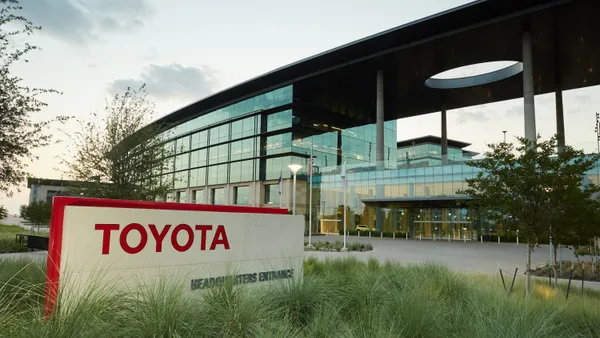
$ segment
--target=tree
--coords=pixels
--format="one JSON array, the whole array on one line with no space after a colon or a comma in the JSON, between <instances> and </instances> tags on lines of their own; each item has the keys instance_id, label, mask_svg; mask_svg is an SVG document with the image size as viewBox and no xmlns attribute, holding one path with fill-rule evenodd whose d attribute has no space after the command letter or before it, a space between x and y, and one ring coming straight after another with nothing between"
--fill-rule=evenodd
<instances>
[{"instance_id":1,"label":"tree","mask_svg":"<svg viewBox=\"0 0 600 338\"><path fill-rule=\"evenodd\" d=\"M8 211L4 206L0 206L0 220L2 220L8 217Z\"/></svg>"},{"instance_id":2,"label":"tree","mask_svg":"<svg viewBox=\"0 0 600 338\"><path fill-rule=\"evenodd\" d=\"M593 238L600 236L600 228L599 217L600 203L594 196L599 190L598 186L591 184L584 186L562 186L558 183L554 185L563 189L553 191L551 200L553 213L551 218L548 230L548 235L552 242L553 258L552 266L556 287L558 284L558 275L557 270L558 262L557 257L558 247L563 246L572 247L576 253L583 246L589 246ZM563 176L555 178L558 180L564 180L567 174L563 172ZM566 151L572 151L572 149L567 148Z\"/></svg>"},{"instance_id":3,"label":"tree","mask_svg":"<svg viewBox=\"0 0 600 338\"><path fill-rule=\"evenodd\" d=\"M144 84L137 91L128 87L124 94L116 94L105 107L105 116L101 117L98 113L93 113L89 121L80 121L81 131L73 134L73 158L65 161L68 176L81 183L69 189L71 194L105 198L137 200L155 200L163 197L173 186L172 174L161 177L161 173L172 171L172 143L164 144L164 137L159 135L157 127L147 126L155 114L154 104L148 99Z\"/></svg>"},{"instance_id":4,"label":"tree","mask_svg":"<svg viewBox=\"0 0 600 338\"><path fill-rule=\"evenodd\" d=\"M12 66L21 61L28 62L24 55L39 48L26 43L22 46L15 46L18 37L31 35L41 29L18 13L22 8L16 0L0 0L0 192L12 195L12 187L17 186L26 176L26 165L28 161L36 159L31 151L36 148L48 145L54 139L47 129L52 122L64 122L68 118L61 116L51 120L37 122L33 122L32 115L41 111L47 105L39 99L40 95L59 92L51 89L44 89L30 88L22 84L22 79L11 74Z\"/></svg>"},{"instance_id":5,"label":"tree","mask_svg":"<svg viewBox=\"0 0 600 338\"><path fill-rule=\"evenodd\" d=\"M548 236L562 209L571 212L581 209L579 196L574 192L581 187L585 172L594 166L597 156L584 156L583 152L567 147L564 152L556 157L556 137L543 142L539 137L535 143L523 138L518 139L519 144L515 147L512 143L491 144L483 160L468 162L468 165L482 170L475 178L466 180L470 188L457 193L472 196L477 204L490 210L489 217L500 222L510 219L510 223L519 231L519 236L527 242L528 249L526 273L527 277L527 296L531 291L531 254L535 245ZM579 197L574 201L559 196L567 192L572 196ZM559 210L555 210L558 204L563 205Z\"/></svg>"},{"instance_id":6,"label":"tree","mask_svg":"<svg viewBox=\"0 0 600 338\"><path fill-rule=\"evenodd\" d=\"M35 201L28 205L22 205L20 208L20 217L26 220L34 225L38 225L38 231L40 225L49 225L51 213L51 204L47 203L44 201Z\"/></svg>"}]
</instances>

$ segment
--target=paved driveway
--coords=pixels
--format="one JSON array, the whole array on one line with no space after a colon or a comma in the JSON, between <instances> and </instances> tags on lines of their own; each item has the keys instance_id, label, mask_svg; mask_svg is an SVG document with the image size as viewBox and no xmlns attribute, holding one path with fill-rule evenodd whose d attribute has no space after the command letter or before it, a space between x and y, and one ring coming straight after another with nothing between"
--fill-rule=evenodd
<instances>
[{"instance_id":1,"label":"paved driveway","mask_svg":"<svg viewBox=\"0 0 600 338\"><path fill-rule=\"evenodd\" d=\"M363 260L367 260L372 257L381 261L392 260L404 264L428 262L435 262L445 264L452 270L468 272L493 273L498 273L498 264L505 270L513 271L518 267L520 272L525 272L527 249L526 244L504 243L488 243L439 240L414 240L378 238L369 238L352 236L348 238L348 243L358 241L362 243L371 243L375 249L370 252L351 252L347 254ZM542 265L550 260L549 245L544 245L535 249L532 255L532 261L534 265ZM320 258L335 257L340 257L341 253L307 252L307 256L315 256ZM343 236L313 236L313 241L330 241L343 240ZM562 248L562 259L576 260L571 250Z\"/></svg>"}]
</instances>

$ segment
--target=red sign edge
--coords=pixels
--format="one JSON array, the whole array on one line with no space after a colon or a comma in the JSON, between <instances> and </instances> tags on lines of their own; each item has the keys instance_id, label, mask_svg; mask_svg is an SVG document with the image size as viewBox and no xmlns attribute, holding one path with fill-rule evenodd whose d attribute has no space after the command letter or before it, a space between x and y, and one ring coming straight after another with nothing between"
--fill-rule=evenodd
<instances>
[{"instance_id":1,"label":"red sign edge","mask_svg":"<svg viewBox=\"0 0 600 338\"><path fill-rule=\"evenodd\" d=\"M187 211L201 211L242 213L265 214L288 214L287 209L243 206L233 206L179 203L157 202L92 198L69 197L57 196L52 199L52 211L50 223L50 231L47 260L45 288L44 295L44 316L47 320L51 315L57 302L60 278L60 260L62 248L62 242L64 215L66 206L83 206L140 209L164 210Z\"/></svg>"}]
</instances>

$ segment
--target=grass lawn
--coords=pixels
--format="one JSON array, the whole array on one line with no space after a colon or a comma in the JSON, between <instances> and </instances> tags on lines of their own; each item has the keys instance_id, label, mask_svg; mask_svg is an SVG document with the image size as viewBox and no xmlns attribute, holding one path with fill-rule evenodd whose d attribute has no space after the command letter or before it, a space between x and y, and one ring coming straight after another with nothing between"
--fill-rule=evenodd
<instances>
[{"instance_id":1,"label":"grass lawn","mask_svg":"<svg viewBox=\"0 0 600 338\"><path fill-rule=\"evenodd\" d=\"M551 289L534 282L535 293L529 298L524 298L524 286L522 281L509 296L504 292L498 276L469 276L449 271L446 267L434 265L399 266L391 263L382 265L373 260L365 263L352 259L322 261L306 259L303 282L291 281L259 286L225 286L205 291L194 296L163 283L150 287L140 287L137 293L123 294L108 287L93 289L72 306L61 308L47 323L40 319L44 275L43 265L24 260L0 260L0 337L70 337L74 338L129 337L391 337L545 337L600 337L600 294L593 291L573 292L565 302L563 289Z\"/></svg>"}]
</instances>

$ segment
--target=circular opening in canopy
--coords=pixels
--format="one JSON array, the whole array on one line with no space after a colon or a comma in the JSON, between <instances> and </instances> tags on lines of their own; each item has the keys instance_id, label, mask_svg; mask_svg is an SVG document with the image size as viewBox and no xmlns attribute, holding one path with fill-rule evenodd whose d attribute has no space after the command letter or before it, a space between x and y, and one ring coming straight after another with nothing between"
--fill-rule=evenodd
<instances>
[{"instance_id":1,"label":"circular opening in canopy","mask_svg":"<svg viewBox=\"0 0 600 338\"><path fill-rule=\"evenodd\" d=\"M493 61L463 66L451 69L434 75L425 81L425 85L431 88L442 89L451 89L471 87L500 81L518 74L523 71L523 64L518 61Z\"/></svg>"}]
</instances>

